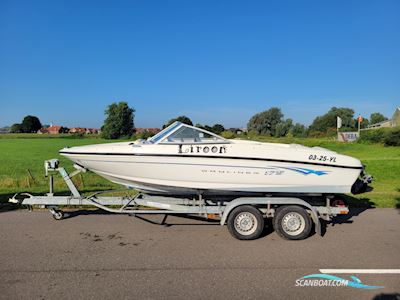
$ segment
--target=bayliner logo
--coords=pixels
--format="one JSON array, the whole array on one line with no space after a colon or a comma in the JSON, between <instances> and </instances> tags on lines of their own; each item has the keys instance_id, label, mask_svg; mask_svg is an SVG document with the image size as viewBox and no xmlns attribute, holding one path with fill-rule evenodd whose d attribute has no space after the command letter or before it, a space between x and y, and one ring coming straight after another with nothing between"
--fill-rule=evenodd
<instances>
[{"instance_id":1,"label":"bayliner logo","mask_svg":"<svg viewBox=\"0 0 400 300\"><path fill-rule=\"evenodd\" d=\"M188 145L179 145L178 152L179 153L201 153L208 154L206 153L216 154L220 154L228 152L226 146L208 146Z\"/></svg>"},{"instance_id":2,"label":"bayliner logo","mask_svg":"<svg viewBox=\"0 0 400 300\"><path fill-rule=\"evenodd\" d=\"M384 288L384 286L376 286L363 284L359 278L355 276L350 276L351 280L328 274L310 274L312 275L307 275L300 278L296 280L295 285L297 287L350 287L362 289L377 289Z\"/></svg>"}]
</instances>

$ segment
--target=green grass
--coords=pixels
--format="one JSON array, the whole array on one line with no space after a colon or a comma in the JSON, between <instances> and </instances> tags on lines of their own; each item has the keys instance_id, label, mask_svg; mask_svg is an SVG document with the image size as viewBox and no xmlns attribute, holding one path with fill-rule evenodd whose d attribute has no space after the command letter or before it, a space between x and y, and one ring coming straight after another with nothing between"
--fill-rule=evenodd
<instances>
[{"instance_id":1,"label":"green grass","mask_svg":"<svg viewBox=\"0 0 400 300\"><path fill-rule=\"evenodd\" d=\"M63 166L69 171L73 170L72 163L67 159L58 155L58 150L66 146L74 146L110 142L99 137L93 138L75 139L64 136L36 135L29 134L15 135L0 135L0 202L6 202L10 196L18 192L27 192L35 194L45 194L48 190L48 183L44 175L43 162L48 159L58 158ZM361 144L340 143L327 139L313 139L275 138L257 137L253 139L269 142L297 143L309 146L318 146L327 148L337 152L359 158L366 166L366 171L374 176L375 180L372 185L374 189L372 192L355 196L364 202L368 201L377 207L400 207L400 147L386 147L376 144L371 145ZM94 191L121 188L90 172L81 176L77 176L74 180L79 189L87 193ZM59 176L55 176L55 190L68 193L66 186ZM29 175L28 170L32 173L33 179Z\"/></svg>"},{"instance_id":2,"label":"green grass","mask_svg":"<svg viewBox=\"0 0 400 300\"><path fill-rule=\"evenodd\" d=\"M90 138L86 139L73 139L56 137L46 138L38 138L24 138L10 139L0 138L0 201L3 202L7 201L9 197L18 192L28 192L34 194L42 194L48 192L48 179L44 177L44 170L43 163L45 159L58 158L61 164L69 171L73 170L71 161L59 155L57 151L66 146L76 146L90 144L111 142L100 138L94 139ZM81 176L74 177L74 180L79 189L84 192L121 188L100 177L93 173L89 172ZM57 192L68 193L68 190L60 176L55 176L55 188ZM33 179L30 177L29 170L32 175Z\"/></svg>"},{"instance_id":3,"label":"green grass","mask_svg":"<svg viewBox=\"0 0 400 300\"><path fill-rule=\"evenodd\" d=\"M74 134L47 134L25 133L11 133L9 134L0 134L0 141L4 139L8 140L11 139L51 139L55 138L70 139L101 139L101 136L97 134L85 134L81 137L78 136L80 135Z\"/></svg>"}]
</instances>

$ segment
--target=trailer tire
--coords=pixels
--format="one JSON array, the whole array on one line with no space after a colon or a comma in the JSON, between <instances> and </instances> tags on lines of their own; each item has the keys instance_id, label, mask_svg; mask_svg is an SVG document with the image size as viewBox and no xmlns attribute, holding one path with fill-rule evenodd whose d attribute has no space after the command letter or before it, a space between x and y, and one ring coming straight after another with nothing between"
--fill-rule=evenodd
<instances>
[{"instance_id":1,"label":"trailer tire","mask_svg":"<svg viewBox=\"0 0 400 300\"><path fill-rule=\"evenodd\" d=\"M256 207L249 205L244 205L236 208L232 210L229 215L227 221L227 226L229 231L234 238L241 240L252 240L256 239L262 235L264 228L264 219L260 211Z\"/></svg>"},{"instance_id":2,"label":"trailer tire","mask_svg":"<svg viewBox=\"0 0 400 300\"><path fill-rule=\"evenodd\" d=\"M279 236L285 239L290 240L299 240L304 239L308 237L311 231L312 227L312 222L310 216L307 211L303 208L295 205L289 206L283 206L278 209L273 220L273 225L275 230Z\"/></svg>"}]
</instances>

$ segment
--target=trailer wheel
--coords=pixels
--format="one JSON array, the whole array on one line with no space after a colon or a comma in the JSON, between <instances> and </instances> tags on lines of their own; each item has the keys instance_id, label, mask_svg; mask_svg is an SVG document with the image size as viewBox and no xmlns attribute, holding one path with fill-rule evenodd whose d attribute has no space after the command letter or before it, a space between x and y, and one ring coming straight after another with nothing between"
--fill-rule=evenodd
<instances>
[{"instance_id":1,"label":"trailer wheel","mask_svg":"<svg viewBox=\"0 0 400 300\"><path fill-rule=\"evenodd\" d=\"M280 237L290 240L299 240L304 239L308 237L312 228L312 223L311 219L309 215L305 209L301 207L292 205L294 206L284 206L278 209L273 220L274 229Z\"/></svg>"},{"instance_id":2,"label":"trailer wheel","mask_svg":"<svg viewBox=\"0 0 400 300\"><path fill-rule=\"evenodd\" d=\"M257 239L262 234L264 227L264 219L260 211L256 208L252 206L248 205L244 205L233 209L229 216L227 221L227 225L228 229L232 236L240 240L250 240Z\"/></svg>"},{"instance_id":3,"label":"trailer wheel","mask_svg":"<svg viewBox=\"0 0 400 300\"><path fill-rule=\"evenodd\" d=\"M62 220L64 217L64 212L62 211L54 210L56 211L52 212L52 215L55 220Z\"/></svg>"}]
</instances>

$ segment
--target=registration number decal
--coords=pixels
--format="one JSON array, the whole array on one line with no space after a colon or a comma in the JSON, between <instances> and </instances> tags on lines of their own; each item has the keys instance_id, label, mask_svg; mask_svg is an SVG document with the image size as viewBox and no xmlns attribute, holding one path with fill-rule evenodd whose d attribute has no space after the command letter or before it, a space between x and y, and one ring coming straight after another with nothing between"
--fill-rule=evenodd
<instances>
[{"instance_id":1,"label":"registration number decal","mask_svg":"<svg viewBox=\"0 0 400 300\"><path fill-rule=\"evenodd\" d=\"M314 161L333 162L336 162L336 157L334 156L318 155L312 154L310 155L309 155L308 159Z\"/></svg>"}]
</instances>

